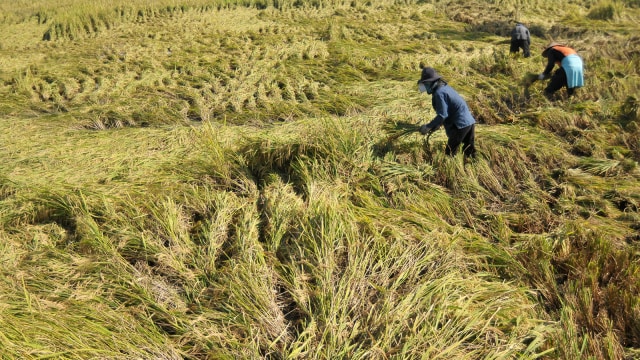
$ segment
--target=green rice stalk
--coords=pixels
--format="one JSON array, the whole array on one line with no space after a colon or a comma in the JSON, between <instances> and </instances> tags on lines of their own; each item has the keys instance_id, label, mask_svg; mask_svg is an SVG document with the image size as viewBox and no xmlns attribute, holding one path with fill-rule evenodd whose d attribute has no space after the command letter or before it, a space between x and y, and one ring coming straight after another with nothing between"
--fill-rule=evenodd
<instances>
[{"instance_id":1,"label":"green rice stalk","mask_svg":"<svg viewBox=\"0 0 640 360\"><path fill-rule=\"evenodd\" d=\"M580 168L592 174L602 176L606 176L617 175L621 172L620 161L611 159L601 159L587 158L581 160L579 164Z\"/></svg>"}]
</instances>

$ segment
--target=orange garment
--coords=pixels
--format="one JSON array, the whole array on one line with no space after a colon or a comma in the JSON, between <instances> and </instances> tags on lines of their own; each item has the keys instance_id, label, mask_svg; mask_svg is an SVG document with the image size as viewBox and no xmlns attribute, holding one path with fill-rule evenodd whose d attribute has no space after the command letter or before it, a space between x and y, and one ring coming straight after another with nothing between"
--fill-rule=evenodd
<instances>
[{"instance_id":1,"label":"orange garment","mask_svg":"<svg viewBox=\"0 0 640 360\"><path fill-rule=\"evenodd\" d=\"M575 54L577 54L577 52L573 49L569 47L561 45L557 45L550 48L556 50L563 54L564 57ZM561 64L560 61L556 61L556 65L560 65Z\"/></svg>"}]
</instances>

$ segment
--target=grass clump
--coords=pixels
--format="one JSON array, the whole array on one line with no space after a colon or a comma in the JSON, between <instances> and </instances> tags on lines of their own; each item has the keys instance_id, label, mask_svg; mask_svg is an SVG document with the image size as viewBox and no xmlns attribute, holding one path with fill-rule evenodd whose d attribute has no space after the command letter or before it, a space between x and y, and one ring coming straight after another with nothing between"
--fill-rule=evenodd
<instances>
[{"instance_id":1,"label":"grass clump","mask_svg":"<svg viewBox=\"0 0 640 360\"><path fill-rule=\"evenodd\" d=\"M622 13L624 13L624 4L616 1L605 1L597 4L591 8L587 14L587 18L595 20L615 20L619 19Z\"/></svg>"}]
</instances>

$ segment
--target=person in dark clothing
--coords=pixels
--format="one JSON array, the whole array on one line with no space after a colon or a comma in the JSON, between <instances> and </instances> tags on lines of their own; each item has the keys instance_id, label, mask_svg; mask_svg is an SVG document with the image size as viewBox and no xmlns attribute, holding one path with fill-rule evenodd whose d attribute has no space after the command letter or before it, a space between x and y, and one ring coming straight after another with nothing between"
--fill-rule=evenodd
<instances>
[{"instance_id":1,"label":"person in dark clothing","mask_svg":"<svg viewBox=\"0 0 640 360\"><path fill-rule=\"evenodd\" d=\"M464 99L451 87L447 83L432 67L423 67L420 80L418 82L419 92L426 92L432 96L432 105L437 115L432 121L419 127L421 134L425 135L435 130L443 124L448 140L445 153L452 156L456 154L460 145L463 144L463 152L465 157L475 157L475 120L470 111Z\"/></svg>"},{"instance_id":2,"label":"person in dark clothing","mask_svg":"<svg viewBox=\"0 0 640 360\"><path fill-rule=\"evenodd\" d=\"M549 77L555 65L558 65L558 69L554 73L544 91L546 97L551 99L554 93L563 87L567 87L567 93L570 97L575 93L575 89L584 86L583 71L583 63L581 58L574 49L564 45L553 42L542 51L542 56L547 58L547 65L543 72L539 74L538 79L542 80Z\"/></svg>"},{"instance_id":3,"label":"person in dark clothing","mask_svg":"<svg viewBox=\"0 0 640 360\"><path fill-rule=\"evenodd\" d=\"M525 27L522 23L518 22L512 31L511 34L510 53L514 54L519 52L520 48L523 50L523 56L526 58L530 57L530 33L527 27Z\"/></svg>"}]
</instances>

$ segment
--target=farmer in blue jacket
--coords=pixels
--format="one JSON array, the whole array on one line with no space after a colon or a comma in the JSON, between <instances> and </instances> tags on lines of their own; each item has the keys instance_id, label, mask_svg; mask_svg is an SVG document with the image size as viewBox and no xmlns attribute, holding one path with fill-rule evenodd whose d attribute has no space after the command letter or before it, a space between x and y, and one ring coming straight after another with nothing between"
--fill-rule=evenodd
<instances>
[{"instance_id":1,"label":"farmer in blue jacket","mask_svg":"<svg viewBox=\"0 0 640 360\"><path fill-rule=\"evenodd\" d=\"M422 66L421 78L418 82L419 91L428 93L432 95L432 105L437 115L432 121L419 127L421 134L425 135L437 129L440 125L444 126L448 141L445 151L446 154L452 156L456 154L461 143L463 146L463 151L465 158L470 157L475 157L475 124L476 122L463 98L452 88L442 78L433 68Z\"/></svg>"},{"instance_id":2,"label":"farmer in blue jacket","mask_svg":"<svg viewBox=\"0 0 640 360\"><path fill-rule=\"evenodd\" d=\"M513 54L518 53L520 48L523 50L523 56L526 58L530 57L530 45L531 41L530 36L530 32L524 24L517 22L511 33L510 52Z\"/></svg>"}]
</instances>

